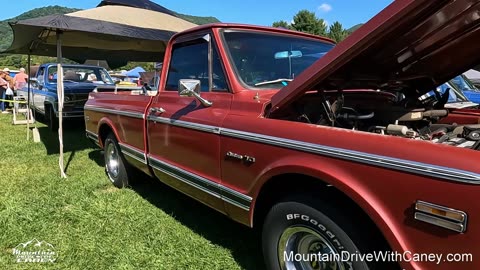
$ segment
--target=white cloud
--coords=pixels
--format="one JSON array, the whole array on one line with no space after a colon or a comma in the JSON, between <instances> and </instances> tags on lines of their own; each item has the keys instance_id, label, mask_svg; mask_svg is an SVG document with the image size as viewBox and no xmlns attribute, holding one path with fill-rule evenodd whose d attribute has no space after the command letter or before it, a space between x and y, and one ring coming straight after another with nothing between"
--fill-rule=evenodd
<instances>
[{"instance_id":1,"label":"white cloud","mask_svg":"<svg viewBox=\"0 0 480 270\"><path fill-rule=\"evenodd\" d=\"M322 3L318 8L319 11L325 12L325 13L330 11L332 10L332 6L326 3Z\"/></svg>"},{"instance_id":2,"label":"white cloud","mask_svg":"<svg viewBox=\"0 0 480 270\"><path fill-rule=\"evenodd\" d=\"M330 25L330 24L327 20L323 20L325 21L323 22L326 27L329 27Z\"/></svg>"}]
</instances>

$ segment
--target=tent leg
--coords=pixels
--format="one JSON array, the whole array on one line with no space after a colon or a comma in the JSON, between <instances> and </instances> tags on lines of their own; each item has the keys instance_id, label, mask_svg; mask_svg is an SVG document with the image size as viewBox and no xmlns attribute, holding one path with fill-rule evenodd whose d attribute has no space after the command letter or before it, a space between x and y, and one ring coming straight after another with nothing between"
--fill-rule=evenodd
<instances>
[{"instance_id":1,"label":"tent leg","mask_svg":"<svg viewBox=\"0 0 480 270\"><path fill-rule=\"evenodd\" d=\"M31 57L30 52L27 57L27 63L28 61L27 68L27 72L28 76L27 83L27 142L29 139L30 127L29 123L31 118L30 111L30 72L31 66L30 68L31 62Z\"/></svg>"},{"instance_id":2,"label":"tent leg","mask_svg":"<svg viewBox=\"0 0 480 270\"><path fill-rule=\"evenodd\" d=\"M59 159L59 165L62 178L67 178L64 170L63 135L63 116L64 94L63 76L62 59L63 59L62 54L62 32L59 30L57 30L57 71L57 87L58 103L59 123L59 127L58 131L59 137L59 150L60 154Z\"/></svg>"}]
</instances>

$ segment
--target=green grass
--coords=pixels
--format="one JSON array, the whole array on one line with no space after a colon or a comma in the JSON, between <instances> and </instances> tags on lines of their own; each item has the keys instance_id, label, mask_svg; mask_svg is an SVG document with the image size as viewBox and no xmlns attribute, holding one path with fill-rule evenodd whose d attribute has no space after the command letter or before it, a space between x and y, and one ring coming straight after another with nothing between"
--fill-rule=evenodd
<instances>
[{"instance_id":1,"label":"green grass","mask_svg":"<svg viewBox=\"0 0 480 270\"><path fill-rule=\"evenodd\" d=\"M67 125L64 136L65 146L65 160L67 179L60 179L58 165L58 143L57 134L52 134L42 123L38 125L42 142L26 141L26 126L11 126L11 115L0 115L0 269L263 269L258 241L252 230L236 223L182 194L146 177L135 180L132 188L119 190L113 187L105 175L100 151L92 146L85 137L83 124L79 122ZM20 243L24 243L34 238L46 241L54 246L58 257L55 263L16 263L11 250Z\"/></svg>"}]
</instances>

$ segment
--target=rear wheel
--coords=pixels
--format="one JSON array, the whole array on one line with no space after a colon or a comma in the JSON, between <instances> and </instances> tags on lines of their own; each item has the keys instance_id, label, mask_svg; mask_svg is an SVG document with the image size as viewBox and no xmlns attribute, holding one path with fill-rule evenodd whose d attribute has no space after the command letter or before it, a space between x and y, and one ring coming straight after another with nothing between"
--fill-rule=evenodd
<instances>
[{"instance_id":1,"label":"rear wheel","mask_svg":"<svg viewBox=\"0 0 480 270\"><path fill-rule=\"evenodd\" d=\"M267 269L298 270L364 270L375 269L374 265L350 255L364 254L370 250L363 247L368 243L364 236L368 233L353 225L351 220L346 219L344 214L325 204L313 208L311 203L306 203L299 200L286 200L273 206L267 215L262 230L262 246Z\"/></svg>"},{"instance_id":2,"label":"rear wheel","mask_svg":"<svg viewBox=\"0 0 480 270\"><path fill-rule=\"evenodd\" d=\"M129 166L120 150L118 142L114 135L115 134L110 133L107 137L104 144L104 149L105 167L106 173L113 185L119 188L123 188L128 186L129 180Z\"/></svg>"}]
</instances>

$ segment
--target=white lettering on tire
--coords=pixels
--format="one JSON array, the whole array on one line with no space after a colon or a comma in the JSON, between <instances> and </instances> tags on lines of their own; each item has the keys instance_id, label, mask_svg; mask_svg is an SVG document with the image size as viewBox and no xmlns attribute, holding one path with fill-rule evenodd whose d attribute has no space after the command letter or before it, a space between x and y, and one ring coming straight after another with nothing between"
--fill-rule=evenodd
<instances>
[{"instance_id":1,"label":"white lettering on tire","mask_svg":"<svg viewBox=\"0 0 480 270\"><path fill-rule=\"evenodd\" d=\"M326 228L323 224L307 215L302 214L298 214L294 213L296 214L287 214L286 217L287 220L294 220L299 219L306 222L311 224L315 227L319 229L327 236L328 236L333 243L337 246L338 250L343 250L344 248L343 246L333 233Z\"/></svg>"}]
</instances>

